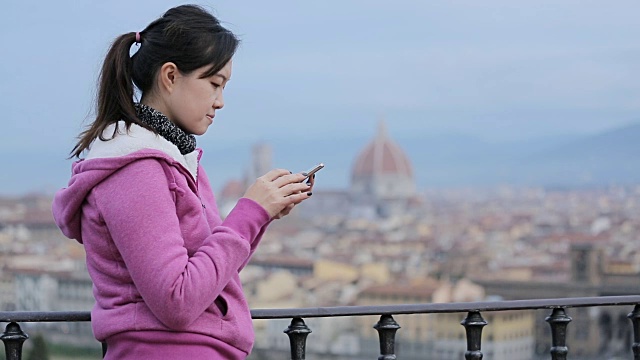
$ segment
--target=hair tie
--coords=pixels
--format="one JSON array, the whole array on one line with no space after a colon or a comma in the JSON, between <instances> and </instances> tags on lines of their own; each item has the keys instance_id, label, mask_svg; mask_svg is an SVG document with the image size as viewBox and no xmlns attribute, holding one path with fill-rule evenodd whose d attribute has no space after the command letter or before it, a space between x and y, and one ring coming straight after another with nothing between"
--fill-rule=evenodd
<instances>
[{"instance_id":1,"label":"hair tie","mask_svg":"<svg viewBox=\"0 0 640 360\"><path fill-rule=\"evenodd\" d=\"M135 37L135 42L137 43L141 43L140 32L136 32Z\"/></svg>"}]
</instances>

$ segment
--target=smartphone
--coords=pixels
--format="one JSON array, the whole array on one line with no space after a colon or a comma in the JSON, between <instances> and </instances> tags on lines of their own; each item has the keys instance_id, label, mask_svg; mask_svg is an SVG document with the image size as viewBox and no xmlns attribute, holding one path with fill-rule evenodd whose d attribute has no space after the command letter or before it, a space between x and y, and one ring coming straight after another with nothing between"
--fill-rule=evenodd
<instances>
[{"instance_id":1,"label":"smartphone","mask_svg":"<svg viewBox=\"0 0 640 360\"><path fill-rule=\"evenodd\" d=\"M303 181L307 179L318 171L322 169L324 166L324 164L323 163L319 163L319 164L311 168L305 172L303 173L306 173L306 177L301 181Z\"/></svg>"}]
</instances>

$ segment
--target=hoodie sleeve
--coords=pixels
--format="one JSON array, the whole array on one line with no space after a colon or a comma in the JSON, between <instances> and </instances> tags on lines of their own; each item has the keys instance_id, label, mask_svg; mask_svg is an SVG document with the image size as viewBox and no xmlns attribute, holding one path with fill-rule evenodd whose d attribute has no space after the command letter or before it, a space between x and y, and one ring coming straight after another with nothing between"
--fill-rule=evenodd
<instances>
[{"instance_id":1,"label":"hoodie sleeve","mask_svg":"<svg viewBox=\"0 0 640 360\"><path fill-rule=\"evenodd\" d=\"M243 219L244 213L241 209L248 207L252 209L256 212L264 214L265 218L269 218L267 211L260 205L251 199L241 198L234 208L224 220L223 225L232 226L236 223L240 223ZM256 236L252 239L250 247L250 253L237 271L239 272L247 265L258 246L264 234L272 220L268 220L268 222L262 226Z\"/></svg>"},{"instance_id":2,"label":"hoodie sleeve","mask_svg":"<svg viewBox=\"0 0 640 360\"><path fill-rule=\"evenodd\" d=\"M169 328L178 329L188 326L209 307L249 256L251 240L255 238L267 220L246 209L244 218L228 225L219 225L203 242L202 246L191 256L187 254L169 183L161 162L154 159L142 159L122 168L95 188L96 203L137 289L155 316Z\"/></svg>"},{"instance_id":3,"label":"hoodie sleeve","mask_svg":"<svg viewBox=\"0 0 640 360\"><path fill-rule=\"evenodd\" d=\"M228 215L223 222L223 226L229 226L234 227L243 222L247 211L254 213L263 218L266 222L260 229L256 236L250 239L250 253L238 270L239 273L250 260L253 254L256 250L263 236L269 225L274 220L269 217L268 213L259 203L247 198L241 198L236 205ZM203 192L202 196L206 198L214 207L215 216L219 218L219 213L214 195L210 190L211 188L207 173L204 168L199 165L199 184L210 191Z\"/></svg>"}]
</instances>

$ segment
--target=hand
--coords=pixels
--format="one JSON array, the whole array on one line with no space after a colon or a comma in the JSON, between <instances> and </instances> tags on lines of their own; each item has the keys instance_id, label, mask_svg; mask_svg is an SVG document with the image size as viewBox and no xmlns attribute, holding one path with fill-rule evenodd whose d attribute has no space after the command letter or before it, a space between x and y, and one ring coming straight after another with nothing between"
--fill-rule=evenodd
<instances>
[{"instance_id":1,"label":"hand","mask_svg":"<svg viewBox=\"0 0 640 360\"><path fill-rule=\"evenodd\" d=\"M275 218L289 206L298 204L311 196L310 190L312 186L301 182L306 177L299 173L293 174L287 170L281 169L276 169L270 171L256 180L256 182L249 187L243 196L256 202L262 206L268 213L271 218Z\"/></svg>"},{"instance_id":2,"label":"hand","mask_svg":"<svg viewBox=\"0 0 640 360\"><path fill-rule=\"evenodd\" d=\"M280 219L285 216L288 215L299 202L297 203L293 203L288 205L279 213L273 218L275 219ZM309 187L308 192L310 195L315 181L315 174L313 174L307 181L306 183Z\"/></svg>"}]
</instances>

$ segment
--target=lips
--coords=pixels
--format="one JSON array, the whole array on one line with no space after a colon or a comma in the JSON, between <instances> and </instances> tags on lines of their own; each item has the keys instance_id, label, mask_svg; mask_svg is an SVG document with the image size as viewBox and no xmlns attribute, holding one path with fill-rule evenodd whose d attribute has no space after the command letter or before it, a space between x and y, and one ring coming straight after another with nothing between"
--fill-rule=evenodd
<instances>
[{"instance_id":1,"label":"lips","mask_svg":"<svg viewBox=\"0 0 640 360\"><path fill-rule=\"evenodd\" d=\"M206 117L213 122L213 120L215 116L214 114L212 115L207 114Z\"/></svg>"}]
</instances>

